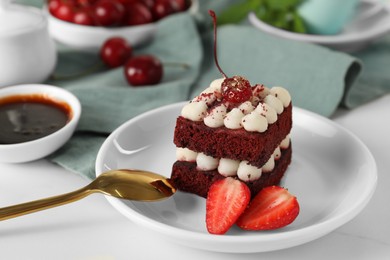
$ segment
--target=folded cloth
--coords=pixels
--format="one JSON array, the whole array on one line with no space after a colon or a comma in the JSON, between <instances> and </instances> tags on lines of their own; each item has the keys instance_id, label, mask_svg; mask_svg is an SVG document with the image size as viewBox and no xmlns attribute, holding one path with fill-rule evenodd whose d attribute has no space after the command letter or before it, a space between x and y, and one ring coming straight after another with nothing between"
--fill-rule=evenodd
<instances>
[{"instance_id":1,"label":"folded cloth","mask_svg":"<svg viewBox=\"0 0 390 260\"><path fill-rule=\"evenodd\" d=\"M82 115L76 133L68 143L58 151L49 157L50 160L70 170L90 179L94 178L94 162L100 146L107 135L124 122L137 115L150 109L188 99L191 87L199 75L200 67L203 55L203 51L196 25L192 17L187 14L179 14L165 19L158 23L157 35L151 43L135 50L135 55L146 53L157 56L164 64L164 76L162 82L155 86L131 87L126 83L123 73L123 68L108 70L101 70L92 74L68 80L50 80L45 83L60 86L69 90L77 96L82 104ZM96 54L75 52L61 48L59 52L59 61L54 75L59 78L72 74L99 63L99 59ZM189 68L184 68L179 64L184 64Z\"/></svg>"},{"instance_id":2,"label":"folded cloth","mask_svg":"<svg viewBox=\"0 0 390 260\"><path fill-rule=\"evenodd\" d=\"M356 58L360 59L363 65L363 69L355 84L351 84L350 88L346 88L342 104L348 108L354 108L390 92L390 34L387 34L386 36L374 43L372 45L365 49L353 54Z\"/></svg>"},{"instance_id":3,"label":"folded cloth","mask_svg":"<svg viewBox=\"0 0 390 260\"><path fill-rule=\"evenodd\" d=\"M198 72L188 75L191 71L180 73L181 80L179 85L176 80L168 80L155 87L134 89L120 84L122 75L117 75L117 71L110 71L71 82L69 86L65 86L79 97L83 105L83 115L78 129L79 131L66 146L52 156L51 160L73 171L78 172L89 178L94 178L94 159L101 144L104 140L104 136L97 136L92 134L97 132L108 133L125 121L142 112L161 105L189 99L208 86L213 79L221 77L214 63L212 50L213 42L213 36L211 32L204 35L203 40L204 55L200 48L199 37L194 30L186 37L179 39L173 39L167 36L164 29L156 38L152 45L159 46L159 50L149 46L148 52L159 54L167 54L166 59L182 61L189 63L194 67L200 68L193 63L201 62L200 57L204 57L202 65L202 70L197 80ZM227 75L241 75L246 77L253 83L262 83L268 86L281 85L287 88L291 93L295 105L326 115L331 114L341 101L346 83L352 84L359 70L359 63L352 57L342 53L332 51L318 46L281 40L260 32L254 28L246 26L223 26L218 32L218 44L219 62ZM161 24L163 30L166 23L174 25L184 24L184 20L188 22L188 16L177 16ZM181 50L190 56L185 58L177 56L176 50ZM189 30L185 30L175 36L188 34ZM111 84L108 78L112 77ZM176 47L171 46L176 42Z\"/></svg>"},{"instance_id":4,"label":"folded cloth","mask_svg":"<svg viewBox=\"0 0 390 260\"><path fill-rule=\"evenodd\" d=\"M230 25L218 28L218 57L220 66L228 76L240 75L246 77L252 84L259 83L271 87L277 85L288 88L295 106L310 110L325 116L331 115L341 102L345 89L352 86L361 69L361 63L354 57L319 46L295 41L282 39L269 35L250 26ZM192 90L192 97L203 88L207 87L212 80L221 76L213 60L213 36L210 32L203 38L205 58L202 67L201 76Z\"/></svg>"},{"instance_id":5,"label":"folded cloth","mask_svg":"<svg viewBox=\"0 0 390 260\"><path fill-rule=\"evenodd\" d=\"M139 88L128 87L121 68L110 70L104 69L98 70L94 73L68 80L53 79L46 82L68 89L78 96L82 104L83 110L80 123L75 134L68 143L48 159L86 178L91 179L95 178L94 165L98 150L107 136L122 123L143 112L163 105L190 99L210 84L212 80L221 76L214 63L212 50L213 44L213 36L210 22L205 22L209 18L206 10L211 9L218 11L235 0L222 0L218 1L200 1L200 11L194 18L187 14L174 15L158 22L158 33L153 42L135 50L135 54L146 53L155 55L165 62L183 63L189 65L189 69L165 66L164 80L159 85ZM218 29L218 53L219 63L228 76L241 75L248 78L252 84L261 83L267 86L281 85L289 89L295 105L329 117L340 104L354 107L384 92L389 79L385 72L389 62L384 54L389 50L389 40L382 41L373 47L355 55L360 58L315 45L276 38L245 24L224 26ZM59 47L59 59L55 75L60 76L76 73L99 63L99 57L95 54L77 52ZM18 0L26 2L42 0ZM363 65L364 69L359 77Z\"/></svg>"}]
</instances>

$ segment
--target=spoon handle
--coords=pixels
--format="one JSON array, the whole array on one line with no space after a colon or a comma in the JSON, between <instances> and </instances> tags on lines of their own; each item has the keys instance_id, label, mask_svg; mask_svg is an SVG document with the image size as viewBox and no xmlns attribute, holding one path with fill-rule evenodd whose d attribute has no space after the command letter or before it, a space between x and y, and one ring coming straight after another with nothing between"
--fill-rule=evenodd
<instances>
[{"instance_id":1,"label":"spoon handle","mask_svg":"<svg viewBox=\"0 0 390 260\"><path fill-rule=\"evenodd\" d=\"M86 187L79 189L75 191L51 197L33 201L15 205L6 207L0 208L0 221L28 214L58 206L70 203L81 199L89 195L95 191L90 189L87 185Z\"/></svg>"}]
</instances>

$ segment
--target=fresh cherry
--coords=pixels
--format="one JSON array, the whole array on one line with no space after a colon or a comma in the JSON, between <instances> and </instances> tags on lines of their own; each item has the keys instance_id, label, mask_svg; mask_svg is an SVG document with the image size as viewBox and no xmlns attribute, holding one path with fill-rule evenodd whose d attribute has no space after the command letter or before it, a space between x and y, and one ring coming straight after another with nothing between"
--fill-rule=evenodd
<instances>
[{"instance_id":1,"label":"fresh cherry","mask_svg":"<svg viewBox=\"0 0 390 260\"><path fill-rule=\"evenodd\" d=\"M55 15L55 14L60 6L61 4L61 0L49 0L48 4L48 8L49 12L53 15Z\"/></svg>"},{"instance_id":2,"label":"fresh cherry","mask_svg":"<svg viewBox=\"0 0 390 260\"><path fill-rule=\"evenodd\" d=\"M100 56L102 60L107 66L111 68L115 68L124 65L127 60L131 57L132 53L132 48L124 38L120 37L113 37L105 41L100 51Z\"/></svg>"},{"instance_id":3,"label":"fresh cherry","mask_svg":"<svg viewBox=\"0 0 390 260\"><path fill-rule=\"evenodd\" d=\"M81 6L90 7L96 3L98 1L96 0L77 0L78 5Z\"/></svg>"},{"instance_id":4,"label":"fresh cherry","mask_svg":"<svg viewBox=\"0 0 390 260\"><path fill-rule=\"evenodd\" d=\"M73 18L73 23L83 25L91 26L95 25L92 13L89 8L85 7L85 8L80 9L75 12Z\"/></svg>"},{"instance_id":5,"label":"fresh cherry","mask_svg":"<svg viewBox=\"0 0 390 260\"><path fill-rule=\"evenodd\" d=\"M167 16L180 11L180 8L176 0L155 0L155 2L152 9L152 12L155 20L159 20Z\"/></svg>"},{"instance_id":6,"label":"fresh cherry","mask_svg":"<svg viewBox=\"0 0 390 260\"><path fill-rule=\"evenodd\" d=\"M146 5L145 5L140 2L135 2L133 3L129 3L125 4L126 15L123 21L124 26L125 25L138 25L145 24L153 22L153 17L151 12Z\"/></svg>"},{"instance_id":7,"label":"fresh cherry","mask_svg":"<svg viewBox=\"0 0 390 260\"><path fill-rule=\"evenodd\" d=\"M149 9L150 10L151 10L155 2L155 0L138 0L139 2L143 2Z\"/></svg>"},{"instance_id":8,"label":"fresh cherry","mask_svg":"<svg viewBox=\"0 0 390 260\"><path fill-rule=\"evenodd\" d=\"M249 81L244 78L240 76L234 76L231 78L226 78L223 82L221 86L222 91L222 95L224 99L225 100L232 103L241 103L246 101L250 99L252 95L252 89L250 84Z\"/></svg>"},{"instance_id":9,"label":"fresh cherry","mask_svg":"<svg viewBox=\"0 0 390 260\"><path fill-rule=\"evenodd\" d=\"M102 26L115 26L120 25L123 19L125 14L125 10L121 2L114 0L100 0L93 6L92 10L94 18L96 24Z\"/></svg>"},{"instance_id":10,"label":"fresh cherry","mask_svg":"<svg viewBox=\"0 0 390 260\"><path fill-rule=\"evenodd\" d=\"M225 74L219 65L217 55L217 20L215 12L209 9L209 15L213 18L214 32L214 57L215 63L218 69L225 79L224 80L221 85L222 95L225 101L235 104L244 102L250 99L252 95L252 89L250 84L248 80L243 77L239 76L235 76L230 78Z\"/></svg>"},{"instance_id":11,"label":"fresh cherry","mask_svg":"<svg viewBox=\"0 0 390 260\"><path fill-rule=\"evenodd\" d=\"M163 74L163 67L161 61L157 58L153 56L149 55L142 55L131 58L127 61L125 65L124 70L125 77L129 84L133 86L152 85L159 83L161 81Z\"/></svg>"},{"instance_id":12,"label":"fresh cherry","mask_svg":"<svg viewBox=\"0 0 390 260\"><path fill-rule=\"evenodd\" d=\"M73 22L74 10L74 6L71 4L67 2L61 2L59 6L54 13L54 16L59 19L62 20L70 22Z\"/></svg>"},{"instance_id":13,"label":"fresh cherry","mask_svg":"<svg viewBox=\"0 0 390 260\"><path fill-rule=\"evenodd\" d=\"M188 9L189 5L189 2L186 0L173 0L171 1L176 1L176 2L178 6L180 11L186 11L184 10Z\"/></svg>"}]
</instances>

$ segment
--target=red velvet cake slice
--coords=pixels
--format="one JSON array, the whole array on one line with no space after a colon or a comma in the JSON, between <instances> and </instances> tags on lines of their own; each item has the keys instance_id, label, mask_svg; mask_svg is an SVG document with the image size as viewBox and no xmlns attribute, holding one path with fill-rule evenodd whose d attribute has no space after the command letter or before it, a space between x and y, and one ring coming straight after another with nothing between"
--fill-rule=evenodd
<instances>
[{"instance_id":1,"label":"red velvet cake slice","mask_svg":"<svg viewBox=\"0 0 390 260\"><path fill-rule=\"evenodd\" d=\"M205 198L209 188L213 182L224 177L233 176L246 183L251 191L252 197L264 187L278 184L291 161L291 147L289 134L292 126L292 107L290 94L285 88L279 87L268 88L262 85L251 86L247 80L238 76L230 78L214 80L208 88L183 107L181 114L177 119L174 136L174 143L177 147L177 160L173 166L171 178L179 190L196 194Z\"/></svg>"}]
</instances>

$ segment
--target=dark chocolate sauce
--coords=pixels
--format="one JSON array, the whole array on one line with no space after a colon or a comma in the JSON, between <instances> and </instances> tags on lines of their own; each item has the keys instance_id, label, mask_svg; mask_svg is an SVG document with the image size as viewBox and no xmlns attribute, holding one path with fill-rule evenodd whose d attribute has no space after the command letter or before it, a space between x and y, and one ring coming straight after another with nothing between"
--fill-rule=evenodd
<instances>
[{"instance_id":1,"label":"dark chocolate sauce","mask_svg":"<svg viewBox=\"0 0 390 260\"><path fill-rule=\"evenodd\" d=\"M43 94L29 94L25 95L15 95L3 98L0 98L0 144L12 144L21 143L38 139L51 134L64 127L71 117L71 109L69 105L63 102L57 101Z\"/></svg>"}]
</instances>

